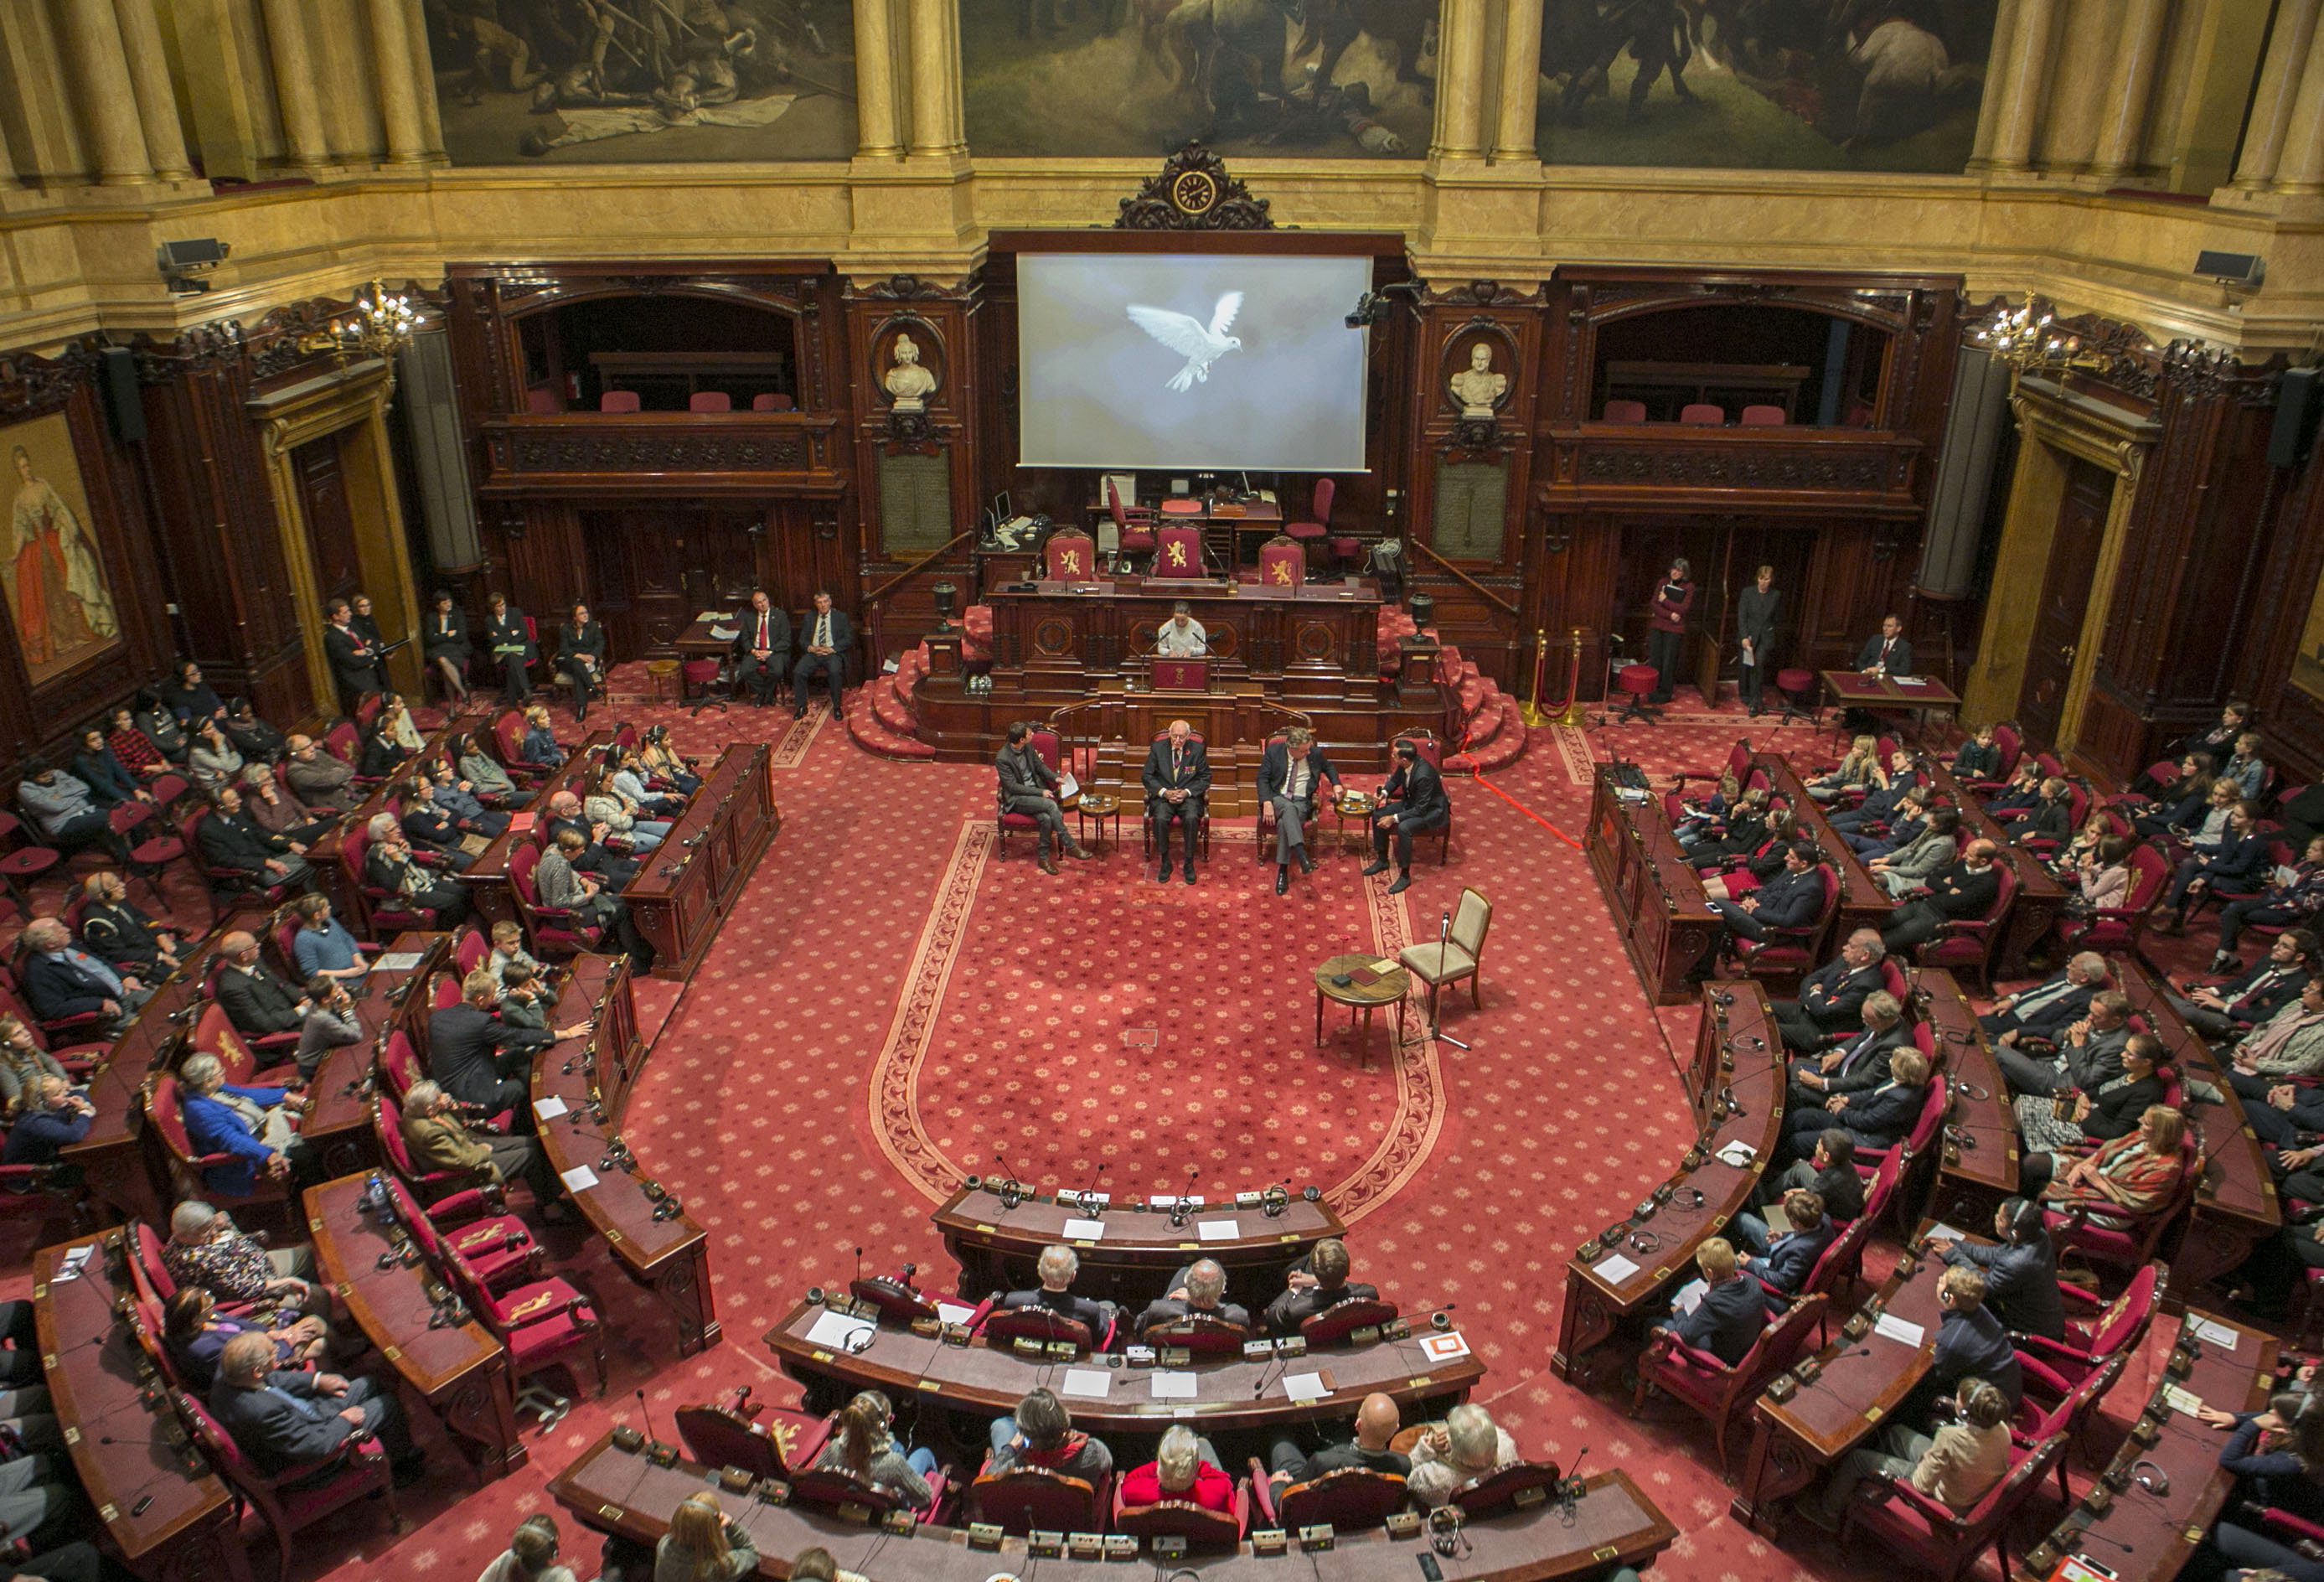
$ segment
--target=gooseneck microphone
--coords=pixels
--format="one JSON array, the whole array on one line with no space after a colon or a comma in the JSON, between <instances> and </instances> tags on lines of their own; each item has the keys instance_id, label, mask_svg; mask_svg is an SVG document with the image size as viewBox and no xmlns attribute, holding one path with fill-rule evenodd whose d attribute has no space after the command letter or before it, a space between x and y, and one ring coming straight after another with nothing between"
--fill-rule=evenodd
<instances>
[{"instance_id":1,"label":"gooseneck microphone","mask_svg":"<svg viewBox=\"0 0 2324 1582\"><path fill-rule=\"evenodd\" d=\"M641 1386L633 1392L641 1408L641 1416L645 1421L649 1440L658 1439L652 1429L650 1413L646 1402L646 1393Z\"/></svg>"}]
</instances>

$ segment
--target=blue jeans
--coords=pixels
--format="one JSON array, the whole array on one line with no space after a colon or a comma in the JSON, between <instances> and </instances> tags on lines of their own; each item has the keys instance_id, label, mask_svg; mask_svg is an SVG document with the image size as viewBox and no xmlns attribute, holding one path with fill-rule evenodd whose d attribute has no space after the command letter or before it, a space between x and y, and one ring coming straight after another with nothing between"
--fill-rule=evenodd
<instances>
[{"instance_id":1,"label":"blue jeans","mask_svg":"<svg viewBox=\"0 0 2324 1582\"><path fill-rule=\"evenodd\" d=\"M1749 1213L1737 1215L1729 1226L1729 1240L1753 1255L1764 1257L1768 1250L1768 1229L1763 1218Z\"/></svg>"},{"instance_id":2,"label":"blue jeans","mask_svg":"<svg viewBox=\"0 0 2324 1582\"><path fill-rule=\"evenodd\" d=\"M1018 1433L1018 1426L1013 1415L1004 1415L995 1420L991 1425L989 1434L990 1448L996 1456L1006 1448Z\"/></svg>"},{"instance_id":3,"label":"blue jeans","mask_svg":"<svg viewBox=\"0 0 2324 1582\"><path fill-rule=\"evenodd\" d=\"M934 1452L924 1447L912 1449L908 1455L907 1459L911 1467L924 1478L932 1476L937 1467L937 1461Z\"/></svg>"}]
</instances>

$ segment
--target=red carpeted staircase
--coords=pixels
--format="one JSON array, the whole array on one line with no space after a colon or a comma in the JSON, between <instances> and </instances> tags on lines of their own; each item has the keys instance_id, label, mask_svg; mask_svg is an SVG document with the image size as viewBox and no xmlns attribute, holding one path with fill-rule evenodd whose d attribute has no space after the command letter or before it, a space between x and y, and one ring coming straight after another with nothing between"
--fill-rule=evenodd
<instances>
[{"instance_id":1,"label":"red carpeted staircase","mask_svg":"<svg viewBox=\"0 0 2324 1582\"><path fill-rule=\"evenodd\" d=\"M895 672L876 677L861 690L845 716L850 735L859 746L876 756L908 761L934 759L935 748L917 736L918 718L912 695L929 671L930 649L925 641L900 657ZM992 614L990 606L976 605L964 613L961 654L964 669L970 673L990 669L991 658Z\"/></svg>"},{"instance_id":2,"label":"red carpeted staircase","mask_svg":"<svg viewBox=\"0 0 2324 1582\"><path fill-rule=\"evenodd\" d=\"M1442 645L1438 669L1443 687L1457 698L1454 712L1461 724L1452 732L1453 750L1442 765L1447 774L1471 774L1505 769L1523 755L1526 745L1526 729L1516 698L1501 692L1497 682L1488 677L1453 644ZM1401 606L1383 606L1378 627L1378 655L1382 674L1392 672L1399 662L1398 641L1418 632L1411 617Z\"/></svg>"}]
</instances>

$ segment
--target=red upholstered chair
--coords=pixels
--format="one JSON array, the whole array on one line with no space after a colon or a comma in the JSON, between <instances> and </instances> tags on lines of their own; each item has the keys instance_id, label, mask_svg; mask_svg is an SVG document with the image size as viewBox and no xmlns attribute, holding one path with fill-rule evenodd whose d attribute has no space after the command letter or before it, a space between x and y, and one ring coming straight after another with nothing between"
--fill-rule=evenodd
<instances>
[{"instance_id":1,"label":"red upholstered chair","mask_svg":"<svg viewBox=\"0 0 2324 1582\"><path fill-rule=\"evenodd\" d=\"M1379 1527L1405 1503L1406 1482L1403 1476L1357 1467L1340 1468L1311 1480L1275 1488L1258 1458L1250 1459L1250 1483L1264 1526L1286 1531L1327 1523L1339 1531L1359 1531Z\"/></svg>"},{"instance_id":2,"label":"red upholstered chair","mask_svg":"<svg viewBox=\"0 0 2324 1582\"><path fill-rule=\"evenodd\" d=\"M1678 421L1682 424L1695 426L1725 426L1726 415L1723 407L1713 403L1696 402L1683 406Z\"/></svg>"},{"instance_id":3,"label":"red upholstered chair","mask_svg":"<svg viewBox=\"0 0 2324 1582\"><path fill-rule=\"evenodd\" d=\"M595 949L604 936L602 928L581 922L569 909L545 906L540 902L535 874L541 856L540 848L529 841L518 841L511 850L507 870L520 915L534 950L544 959L565 959L580 951Z\"/></svg>"},{"instance_id":4,"label":"red upholstered chair","mask_svg":"<svg viewBox=\"0 0 2324 1582\"><path fill-rule=\"evenodd\" d=\"M1020 1536L1031 1531L1102 1531L1111 1507L1113 1477L1109 1474L1094 1489L1087 1481L1039 1467L1018 1466L999 1474L984 1469L968 1490L968 1511L973 1519L1000 1525L1007 1532Z\"/></svg>"},{"instance_id":5,"label":"red upholstered chair","mask_svg":"<svg viewBox=\"0 0 2324 1582\"><path fill-rule=\"evenodd\" d=\"M986 1337L995 1346L1004 1347L1011 1341L1021 1338L1044 1342L1070 1342L1092 1355L1111 1351L1119 1321L1110 1322L1103 1336L1093 1335L1087 1324L1039 1306L1010 1308L994 1306L988 1300L969 1322L969 1328Z\"/></svg>"},{"instance_id":6,"label":"red upholstered chair","mask_svg":"<svg viewBox=\"0 0 2324 1582\"><path fill-rule=\"evenodd\" d=\"M1740 426L1784 426L1788 421L1784 409L1779 405L1759 403L1744 405L1739 415Z\"/></svg>"},{"instance_id":7,"label":"red upholstered chair","mask_svg":"<svg viewBox=\"0 0 2324 1582\"><path fill-rule=\"evenodd\" d=\"M474 1193L479 1198L478 1209L498 1210L503 1196L487 1169L431 1170L411 1158L400 1129L400 1106L410 1083L391 1084L397 1091L374 1094L372 1119L381 1151L401 1185L409 1188L420 1204L431 1207L462 1194Z\"/></svg>"},{"instance_id":8,"label":"red upholstered chair","mask_svg":"<svg viewBox=\"0 0 2324 1582\"><path fill-rule=\"evenodd\" d=\"M1959 976L1971 978L1989 995L1991 962L2018 890L2018 878L2006 856L1996 859L1999 880L1996 898L1980 916L1946 921L1939 936L1916 947L1915 957L1920 966L1945 967Z\"/></svg>"},{"instance_id":9,"label":"red upholstered chair","mask_svg":"<svg viewBox=\"0 0 2324 1582\"><path fill-rule=\"evenodd\" d=\"M1053 580L1086 581L1095 578L1097 568L1095 541L1085 532L1072 531L1053 534L1044 545L1044 566L1047 578Z\"/></svg>"},{"instance_id":10,"label":"red upholstered chair","mask_svg":"<svg viewBox=\"0 0 2324 1582\"><path fill-rule=\"evenodd\" d=\"M1826 1298L1815 1294L1798 1300L1788 1310L1774 1318L1741 1361L1730 1368L1712 1354L1689 1346L1669 1330L1656 1330L1637 1362L1638 1381L1631 1408L1634 1416L1641 1410L1649 1388L1658 1388L1713 1422L1723 1475L1729 1465L1728 1424L1738 1408L1757 1398L1770 1380L1796 1362L1821 1318Z\"/></svg>"},{"instance_id":11,"label":"red upholstered chair","mask_svg":"<svg viewBox=\"0 0 2324 1582\"><path fill-rule=\"evenodd\" d=\"M2036 1398L2038 1393L2050 1393L2050 1381L2040 1377L2021 1360L2025 1391L2011 1429L2012 1442L2022 1451L2031 1451L2051 1438L2062 1438L2070 1447L2078 1439L2105 1396L2116 1383L2130 1359L2126 1354L2107 1358L2091 1374L2057 1396L2053 1405L2044 1408ZM2072 1503L2066 1474L2066 1457L2061 1455L2056 1462L2061 1503Z\"/></svg>"},{"instance_id":12,"label":"red upholstered chair","mask_svg":"<svg viewBox=\"0 0 2324 1582\"><path fill-rule=\"evenodd\" d=\"M1769 925L1759 939L1736 939L1736 957L1752 977L1789 978L1811 970L1822 958L1822 943L1836 917L1840 898L1840 881L1829 862L1819 864L1815 871L1822 890L1822 901L1816 917L1808 924L1786 928Z\"/></svg>"},{"instance_id":13,"label":"red upholstered chair","mask_svg":"<svg viewBox=\"0 0 2324 1582\"><path fill-rule=\"evenodd\" d=\"M1442 773L1443 747L1432 732L1418 729L1397 734L1391 744L1391 754L1397 745L1407 741L1413 744L1420 759ZM1416 846L1430 833L1435 833L1440 838L1440 866L1449 862L1449 845L1453 828L1453 813L1448 798L1445 822L1434 831L1423 831L1416 836Z\"/></svg>"},{"instance_id":14,"label":"red upholstered chair","mask_svg":"<svg viewBox=\"0 0 2324 1582\"><path fill-rule=\"evenodd\" d=\"M2071 952L2092 951L2112 955L2137 951L2151 911L2162 894L2172 871L2163 856L2148 844L2135 846L2127 857L2132 870L2131 884L2120 907L2098 910L2085 918L2061 917L2057 926L2064 948Z\"/></svg>"},{"instance_id":15,"label":"red upholstered chair","mask_svg":"<svg viewBox=\"0 0 2324 1582\"><path fill-rule=\"evenodd\" d=\"M1646 407L1643 402L1633 400L1609 400L1604 403L1600 421L1608 423L1634 425L1646 423Z\"/></svg>"},{"instance_id":16,"label":"red upholstered chair","mask_svg":"<svg viewBox=\"0 0 2324 1582\"><path fill-rule=\"evenodd\" d=\"M2091 1377L2109 1357L2131 1355L2141 1347L2157 1309L2168 1274L2160 1263L2142 1267L2119 1295L2087 1320L2068 1317L2062 1339L2055 1340L2031 1335L2017 1335L2013 1339L2027 1378L2046 1383L2054 1392L2066 1391ZM2070 1304L2095 1300L2088 1291L2070 1281L2060 1281L2060 1290Z\"/></svg>"},{"instance_id":17,"label":"red upholstered chair","mask_svg":"<svg viewBox=\"0 0 2324 1582\"><path fill-rule=\"evenodd\" d=\"M442 1267L448 1249L466 1259L472 1271L492 1291L502 1292L539 1279L546 1250L535 1243L523 1221L502 1212L498 1191L474 1187L444 1196L423 1208L400 1176L386 1182L392 1213L430 1267ZM395 1124L391 1113L386 1124Z\"/></svg>"},{"instance_id":18,"label":"red upholstered chair","mask_svg":"<svg viewBox=\"0 0 2324 1582\"><path fill-rule=\"evenodd\" d=\"M586 1347L594 1356L599 1397L606 1391L607 1376L602 1323L588 1295L562 1279L553 1277L521 1285L502 1294L493 1291L457 1247L444 1243L445 1265L478 1321L501 1342L519 1410L540 1413L544 1428L562 1419L571 1402L530 1381L551 1366L571 1366L570 1355Z\"/></svg>"},{"instance_id":19,"label":"red upholstered chair","mask_svg":"<svg viewBox=\"0 0 2324 1582\"><path fill-rule=\"evenodd\" d=\"M732 412L732 399L728 393L722 391L701 391L690 393L688 400L688 412L696 413L723 413Z\"/></svg>"},{"instance_id":20,"label":"red upholstered chair","mask_svg":"<svg viewBox=\"0 0 2324 1582\"><path fill-rule=\"evenodd\" d=\"M709 1467L735 1467L759 1477L789 1481L797 1468L811 1466L829 1437L831 1420L774 1408L771 1424L758 1420L770 1408L751 1400L751 1385L732 1390L714 1403L679 1407L673 1414L689 1457Z\"/></svg>"},{"instance_id":21,"label":"red upholstered chair","mask_svg":"<svg viewBox=\"0 0 2324 1582\"><path fill-rule=\"evenodd\" d=\"M1159 578L1197 578L1204 576L1206 569L1200 527L1179 523L1162 523L1156 529L1157 549L1149 575Z\"/></svg>"},{"instance_id":22,"label":"red upholstered chair","mask_svg":"<svg viewBox=\"0 0 2324 1582\"><path fill-rule=\"evenodd\" d=\"M1191 1547L1233 1549L1250 1531L1252 1485L1250 1479L1237 1479L1230 1511L1213 1512L1190 1500L1164 1500L1146 1506L1131 1507L1122 1503L1120 1480L1116 1480L1111 1502L1111 1531L1146 1538L1184 1538Z\"/></svg>"},{"instance_id":23,"label":"red upholstered chair","mask_svg":"<svg viewBox=\"0 0 2324 1582\"><path fill-rule=\"evenodd\" d=\"M1969 1512L1961 1514L1913 1488L1909 1479L1874 1477L1861 1484L1843 1515L1840 1541L1843 1550L1861 1531L1867 1547L1856 1552L1880 1552L1952 1582L1976 1563L1989 1544L1993 1549L2003 1577L2010 1575L2006 1540L2012 1517L2065 1452L2063 1435L2050 1439L2015 1464L2007 1475Z\"/></svg>"},{"instance_id":24,"label":"red upholstered chair","mask_svg":"<svg viewBox=\"0 0 2324 1582\"><path fill-rule=\"evenodd\" d=\"M1301 1321L1300 1334L1311 1348L1349 1346L1353 1330L1391 1323L1399 1314L1396 1302L1385 1300L1349 1298Z\"/></svg>"},{"instance_id":25,"label":"red upholstered chair","mask_svg":"<svg viewBox=\"0 0 2324 1582\"><path fill-rule=\"evenodd\" d=\"M1470 1480L1452 1492L1451 1499L1470 1520L1486 1518L1517 1507L1522 1496L1534 1490L1553 1491L1561 1481L1561 1470L1554 1462L1515 1461Z\"/></svg>"},{"instance_id":26,"label":"red upholstered chair","mask_svg":"<svg viewBox=\"0 0 2324 1582\"><path fill-rule=\"evenodd\" d=\"M1300 545L1303 554L1312 559L1314 548L1328 537L1331 513L1336 490L1336 481L1330 477L1322 477L1315 482L1312 497L1312 520L1286 523L1283 532ZM1268 580L1262 567L1262 581Z\"/></svg>"},{"instance_id":27,"label":"red upholstered chair","mask_svg":"<svg viewBox=\"0 0 2324 1582\"><path fill-rule=\"evenodd\" d=\"M1243 1345L1256 1337L1251 1328L1200 1312L1190 1312L1182 1318L1149 1328L1139 1338L1145 1344L1156 1346L1177 1346L1185 1348L1197 1358L1238 1355Z\"/></svg>"},{"instance_id":28,"label":"red upholstered chair","mask_svg":"<svg viewBox=\"0 0 2324 1582\"><path fill-rule=\"evenodd\" d=\"M62 852L32 840L29 826L13 815L0 811L0 845L7 848L0 857L0 881L29 921L35 914L28 887L63 862Z\"/></svg>"},{"instance_id":29,"label":"red upholstered chair","mask_svg":"<svg viewBox=\"0 0 2324 1582\"><path fill-rule=\"evenodd\" d=\"M194 1032L193 1048L219 1057L228 1083L267 1086L295 1078L296 1069L288 1064L300 1038L298 1033L276 1033L250 1039L236 1030L222 1006L212 1001L203 1006Z\"/></svg>"},{"instance_id":30,"label":"red upholstered chair","mask_svg":"<svg viewBox=\"0 0 2324 1582\"><path fill-rule=\"evenodd\" d=\"M289 1200L289 1182L258 1171L254 1189L248 1194L230 1194L220 1189L208 1188L201 1180L202 1173L210 1168L233 1164L238 1156L224 1152L196 1156L184 1124L180 1090L175 1074L163 1070L146 1078L141 1104L149 1124L161 1143L171 1165L174 1178L189 1192L236 1197L254 1205Z\"/></svg>"},{"instance_id":31,"label":"red upholstered chair","mask_svg":"<svg viewBox=\"0 0 2324 1582\"><path fill-rule=\"evenodd\" d=\"M1117 481L1109 476L1104 482L1109 513L1115 528L1117 550L1122 554L1149 554L1155 550L1156 542L1152 511L1121 501Z\"/></svg>"},{"instance_id":32,"label":"red upholstered chair","mask_svg":"<svg viewBox=\"0 0 2324 1582\"><path fill-rule=\"evenodd\" d=\"M680 662L680 704L691 706L691 712L697 717L704 709L715 708L724 713L729 708L733 680L725 661L712 656L685 660Z\"/></svg>"},{"instance_id":33,"label":"red upholstered chair","mask_svg":"<svg viewBox=\"0 0 2324 1582\"><path fill-rule=\"evenodd\" d=\"M817 1466L811 1463L796 1465L790 1477L792 1499L807 1504L830 1509L850 1506L861 1507L876 1518L895 1511L911 1509L917 1521L925 1523L934 1522L944 1509L948 1490L946 1479L940 1469L925 1476L933 1498L925 1508L911 1508L895 1490L858 1477L843 1467Z\"/></svg>"},{"instance_id":34,"label":"red upholstered chair","mask_svg":"<svg viewBox=\"0 0 2324 1582\"><path fill-rule=\"evenodd\" d=\"M1270 591L1295 590L1304 582L1306 557L1304 546L1296 541L1277 538L1260 545L1257 558L1260 586Z\"/></svg>"},{"instance_id":35,"label":"red upholstered chair","mask_svg":"<svg viewBox=\"0 0 2324 1582\"><path fill-rule=\"evenodd\" d=\"M349 1439L323 1461L295 1465L272 1476L260 1471L201 1402L189 1394L176 1392L171 1398L198 1446L230 1484L244 1504L257 1511L274 1538L279 1554L278 1582L289 1582L294 1535L369 1497L381 1496L392 1527L400 1528L391 1467L377 1438Z\"/></svg>"},{"instance_id":36,"label":"red upholstered chair","mask_svg":"<svg viewBox=\"0 0 2324 1582\"><path fill-rule=\"evenodd\" d=\"M379 938L407 930L430 930L437 926L437 913L431 909L419 905L407 897L370 883L364 865L371 837L361 821L352 821L342 829L340 857L366 914L364 923L365 932Z\"/></svg>"},{"instance_id":37,"label":"red upholstered chair","mask_svg":"<svg viewBox=\"0 0 2324 1582\"><path fill-rule=\"evenodd\" d=\"M522 712L509 708L492 720L488 734L494 749L494 755L503 767L521 786L528 782L538 782L552 772L547 766L529 763L521 756L522 739L526 729Z\"/></svg>"},{"instance_id":38,"label":"red upholstered chair","mask_svg":"<svg viewBox=\"0 0 2324 1582\"><path fill-rule=\"evenodd\" d=\"M127 802L116 806L108 815L108 823L114 833L121 837L130 851L127 866L132 875L145 880L160 911L166 916L168 902L159 885L159 877L169 863L187 857L188 847L166 821L155 821L156 803Z\"/></svg>"},{"instance_id":39,"label":"red upholstered chair","mask_svg":"<svg viewBox=\"0 0 2324 1582\"><path fill-rule=\"evenodd\" d=\"M2126 1227L2117 1229L2091 1223L2087 1207L2078 1204L2065 1210L2045 1209L2043 1217L2061 1258L2071 1248L2097 1261L2135 1270L2151 1262L2163 1231L2193 1198L2202 1172L2202 1160L2190 1133L2181 1141L2181 1176L2172 1192L2154 1212L2132 1219Z\"/></svg>"},{"instance_id":40,"label":"red upholstered chair","mask_svg":"<svg viewBox=\"0 0 2324 1582\"><path fill-rule=\"evenodd\" d=\"M1623 707L1615 717L1617 723L1626 723L1634 719L1643 719L1651 724L1659 724L1661 709L1648 705L1645 700L1659 686L1658 671L1652 665L1638 663L1625 665L1615 672L1616 688L1627 698Z\"/></svg>"},{"instance_id":41,"label":"red upholstered chair","mask_svg":"<svg viewBox=\"0 0 2324 1582\"><path fill-rule=\"evenodd\" d=\"M622 390L606 390L600 396L600 412L613 413L638 412L641 409L641 398L637 392Z\"/></svg>"},{"instance_id":42,"label":"red upholstered chair","mask_svg":"<svg viewBox=\"0 0 2324 1582\"><path fill-rule=\"evenodd\" d=\"M752 396L752 410L756 412L787 412L795 410L795 402L789 394L779 393L761 393Z\"/></svg>"},{"instance_id":43,"label":"red upholstered chair","mask_svg":"<svg viewBox=\"0 0 2324 1582\"><path fill-rule=\"evenodd\" d=\"M1195 833L1201 856L1207 862L1210 856L1210 837L1212 819L1207 797L1204 805L1204 810L1197 820ZM1150 857L1155 853L1152 820L1141 814L1141 855ZM1203 745L1205 738L1199 733L1190 733L1189 742L1195 745ZM1167 732L1157 734L1152 739L1156 743L1167 742Z\"/></svg>"},{"instance_id":44,"label":"red upholstered chair","mask_svg":"<svg viewBox=\"0 0 2324 1582\"><path fill-rule=\"evenodd\" d=\"M996 850L999 860L1006 860L1008 837L1011 831L1038 831L1039 822L1028 814L1012 812L998 808L999 788L996 772L996 800L998 829ZM1035 750L1045 764L1054 771L1057 769L1060 762L1060 742L1056 732L1044 728L1038 728L1030 732L1030 740Z\"/></svg>"},{"instance_id":45,"label":"red upholstered chair","mask_svg":"<svg viewBox=\"0 0 2324 1582\"><path fill-rule=\"evenodd\" d=\"M461 977L487 963L490 953L490 945L484 932L473 925L462 930L456 937L453 954L456 970Z\"/></svg>"},{"instance_id":46,"label":"red upholstered chair","mask_svg":"<svg viewBox=\"0 0 2324 1582\"><path fill-rule=\"evenodd\" d=\"M109 1041L73 1041L69 1036L50 1036L44 1024L32 1015L26 1004L14 993L5 974L0 974L0 1013L16 1016L32 1034L35 1043L51 1054L76 1078L86 1076L95 1066L110 1056L114 1045ZM69 1033L93 1024L88 1018L72 1018L60 1024ZM95 1020L103 1021L101 1013Z\"/></svg>"}]
</instances>

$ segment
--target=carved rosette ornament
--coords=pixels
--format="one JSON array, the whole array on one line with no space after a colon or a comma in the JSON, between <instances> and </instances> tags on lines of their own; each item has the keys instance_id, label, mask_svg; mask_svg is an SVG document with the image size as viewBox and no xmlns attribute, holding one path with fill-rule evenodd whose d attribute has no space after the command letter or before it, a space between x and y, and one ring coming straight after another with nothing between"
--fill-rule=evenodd
<instances>
[{"instance_id":1,"label":"carved rosette ornament","mask_svg":"<svg viewBox=\"0 0 2324 1582\"><path fill-rule=\"evenodd\" d=\"M1136 195L1121 199L1114 228L1129 230L1221 230L1252 231L1274 228L1268 200L1253 198L1244 181L1230 177L1220 157L1192 140L1167 160L1159 174L1146 180Z\"/></svg>"}]
</instances>

